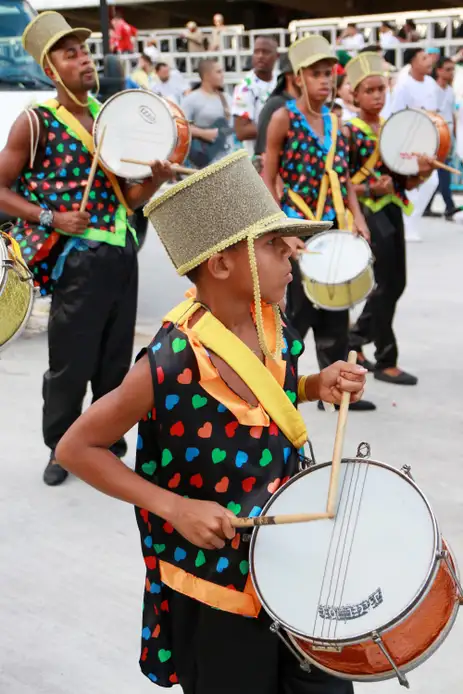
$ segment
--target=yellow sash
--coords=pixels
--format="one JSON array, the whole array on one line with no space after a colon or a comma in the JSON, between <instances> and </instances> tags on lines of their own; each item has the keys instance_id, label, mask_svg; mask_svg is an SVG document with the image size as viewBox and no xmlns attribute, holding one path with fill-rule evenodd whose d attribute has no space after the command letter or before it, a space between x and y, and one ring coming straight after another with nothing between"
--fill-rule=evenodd
<instances>
[{"instance_id":1,"label":"yellow sash","mask_svg":"<svg viewBox=\"0 0 463 694\"><path fill-rule=\"evenodd\" d=\"M45 102L44 105L55 110L59 118L70 128L74 131L91 154L95 154L95 146L93 137L82 125L76 117L71 113L54 98ZM99 165L109 180L119 201L125 208L128 215L134 214L125 199L119 183L117 177L103 166L100 161Z\"/></svg>"},{"instance_id":2,"label":"yellow sash","mask_svg":"<svg viewBox=\"0 0 463 694\"><path fill-rule=\"evenodd\" d=\"M269 370L249 348L220 322L211 312L207 311L191 329L202 345L211 350L227 363L251 390L268 414L278 427L296 448L300 448L309 439L304 421L298 410L291 402L283 389ZM183 302L167 314L163 321L170 321L176 324L182 325L200 308L200 304L190 298Z\"/></svg>"},{"instance_id":3,"label":"yellow sash","mask_svg":"<svg viewBox=\"0 0 463 694\"><path fill-rule=\"evenodd\" d=\"M370 172L374 171L379 159L380 154L379 149L379 139L371 129L366 130L364 121L359 118L353 118L350 122L370 137L375 137L375 147L372 153L360 169L354 175L351 180L354 185L358 185L364 182L371 174ZM385 120L381 119L381 128Z\"/></svg>"},{"instance_id":4,"label":"yellow sash","mask_svg":"<svg viewBox=\"0 0 463 694\"><path fill-rule=\"evenodd\" d=\"M315 216L300 195L289 188L288 194L290 199L297 208L309 219L313 221L319 221L322 219L323 211L329 187L330 186L339 229L351 229L351 216L346 211L341 192L339 178L333 167L334 159L336 151L338 127L338 119L334 114L330 113L332 138L331 146L326 159L324 172L318 196L317 206Z\"/></svg>"}]
</instances>

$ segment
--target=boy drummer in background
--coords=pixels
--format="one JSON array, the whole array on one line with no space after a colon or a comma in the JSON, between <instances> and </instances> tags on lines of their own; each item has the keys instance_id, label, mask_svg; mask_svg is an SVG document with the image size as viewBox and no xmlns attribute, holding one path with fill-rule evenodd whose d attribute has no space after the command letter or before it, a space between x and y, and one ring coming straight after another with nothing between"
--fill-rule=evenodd
<instances>
[{"instance_id":1,"label":"boy drummer in background","mask_svg":"<svg viewBox=\"0 0 463 694\"><path fill-rule=\"evenodd\" d=\"M56 454L61 464L101 491L135 505L146 568L141 663L142 672L153 682L167 688L179 682L186 694L352 694L352 684L317 670L303 671L292 654L270 630L270 620L263 611L249 577L249 545L236 534L231 522L234 516L257 516L274 491L298 471L298 451L308 436L296 403L320 399L339 404L343 389L357 402L363 390L366 370L338 361L314 376L298 378L297 363L304 346L290 328L282 324L278 306L291 279L290 249L284 237L304 236L327 227L325 223L288 219L275 203L245 152L238 152L190 177L147 206L151 220L179 274L188 276L196 286L196 294L169 313L157 335L119 388L93 405L63 437ZM140 420L135 473L107 449Z\"/></svg>"},{"instance_id":2,"label":"boy drummer in background","mask_svg":"<svg viewBox=\"0 0 463 694\"><path fill-rule=\"evenodd\" d=\"M335 228L348 229L347 210L352 213L356 232L369 239L369 232L354 190L349 180L347 139L338 126L338 121L325 104L333 94L334 84L333 69L337 60L328 41L321 36L309 35L289 46L289 56L301 95L299 98L289 101L272 116L267 132L266 155L263 177L274 198L291 218L330 221ZM316 308L304 294L297 252L305 247L299 240L292 263L293 281L287 289L287 314L291 323L303 338L313 328L319 367L323 368L339 359L345 359L348 351L348 336L349 314L348 310L335 312ZM372 402L362 401L351 405L351 409L368 410L376 409ZM277 189L279 177L283 180L284 192L281 201Z\"/></svg>"},{"instance_id":3,"label":"boy drummer in background","mask_svg":"<svg viewBox=\"0 0 463 694\"><path fill-rule=\"evenodd\" d=\"M348 122L344 129L348 137L350 176L370 230L372 251L375 258L375 277L377 285L368 299L361 315L349 335L350 348L358 352L358 361L375 374L375 378L384 382L405 385L415 385L418 379L397 367L398 349L392 325L397 303L405 288L406 282L406 265L403 214L410 214L413 208L405 192L417 186L422 182L421 176L431 173L432 167L425 156L419 158L419 176L403 177L389 171L380 159L379 146L380 133L383 120L380 115L385 103L387 84L384 74L383 60L381 54L364 52L350 61L345 68L354 92L356 102L360 108L359 116ZM372 341L376 348L376 364L369 362L364 356L362 347Z\"/></svg>"}]
</instances>

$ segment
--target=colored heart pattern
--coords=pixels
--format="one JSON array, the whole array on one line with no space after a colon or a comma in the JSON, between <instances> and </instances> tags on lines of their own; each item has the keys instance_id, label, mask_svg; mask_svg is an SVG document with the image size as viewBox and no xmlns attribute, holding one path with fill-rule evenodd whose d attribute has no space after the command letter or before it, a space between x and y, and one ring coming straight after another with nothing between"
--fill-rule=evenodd
<instances>
[{"instance_id":1,"label":"colored heart pattern","mask_svg":"<svg viewBox=\"0 0 463 694\"><path fill-rule=\"evenodd\" d=\"M229 478L227 477L223 477L215 486L215 491L218 493L226 493L228 489L229 485Z\"/></svg>"},{"instance_id":2,"label":"colored heart pattern","mask_svg":"<svg viewBox=\"0 0 463 694\"><path fill-rule=\"evenodd\" d=\"M41 158L41 165L36 167L31 171L26 170L19 181L20 195L31 202L62 212L66 212L78 209L87 177L85 172L91 168L92 157L76 135L71 136L66 130L66 126L55 118L46 106L35 107L40 114L40 118L47 129L47 140L44 154ZM52 293L55 284L50 275L57 256L51 245L47 253L42 259L51 267L43 268L43 262L33 265L33 260L50 236L50 230L21 221L14 230L19 234L24 233L21 246L24 257L30 262L34 277L43 296ZM107 196L104 201L94 189L89 195L96 201L87 205L88 212L92 208L90 227L111 235L115 230L116 211L119 204L111 184L102 170L98 169L94 184L95 189L102 186L102 181L108 184ZM32 228L37 228L39 232L38 239L31 238L27 233Z\"/></svg>"},{"instance_id":3,"label":"colored heart pattern","mask_svg":"<svg viewBox=\"0 0 463 694\"><path fill-rule=\"evenodd\" d=\"M192 404L194 409L197 410L207 405L208 399L198 394L195 394L192 398Z\"/></svg>"},{"instance_id":4,"label":"colored heart pattern","mask_svg":"<svg viewBox=\"0 0 463 694\"><path fill-rule=\"evenodd\" d=\"M227 456L226 451L220 449L218 448L214 448L212 452L212 460L214 464L217 464L222 462L225 460Z\"/></svg>"},{"instance_id":5,"label":"colored heart pattern","mask_svg":"<svg viewBox=\"0 0 463 694\"><path fill-rule=\"evenodd\" d=\"M264 505L297 469L297 454L274 421L264 427L253 411L247 424L241 423L233 409L217 401L205 380L203 385L197 382L199 372L187 340L174 325L166 323L151 346L154 375L156 410L148 412L140 426L137 447L137 468L145 478L182 497L214 501L238 516L260 517ZM169 592L161 581L162 560L200 579L211 582L231 591L243 591L249 575L248 547L239 531L219 552L200 549L186 542L176 527L141 508L138 518L148 580L145 595L145 614L142 655L143 671L156 677L156 684L167 687L177 683L178 679L173 666L175 659L168 628L163 627L165 615L169 610ZM292 341L285 336L287 373L284 390L292 402L297 389L296 376L296 362L303 349L303 342ZM165 340L162 330L171 336Z\"/></svg>"}]
</instances>

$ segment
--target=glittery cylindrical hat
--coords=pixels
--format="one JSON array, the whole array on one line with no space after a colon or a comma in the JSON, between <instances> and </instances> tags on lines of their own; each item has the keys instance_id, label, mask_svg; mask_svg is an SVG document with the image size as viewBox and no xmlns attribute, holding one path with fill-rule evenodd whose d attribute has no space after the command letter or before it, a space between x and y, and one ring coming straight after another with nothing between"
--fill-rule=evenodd
<instances>
[{"instance_id":1,"label":"glittery cylindrical hat","mask_svg":"<svg viewBox=\"0 0 463 694\"><path fill-rule=\"evenodd\" d=\"M310 66L322 60L328 60L334 63L338 62L331 45L323 36L315 34L309 34L291 44L288 51L288 55L293 68L294 74L296 74L302 69Z\"/></svg>"},{"instance_id":2,"label":"glittery cylindrical hat","mask_svg":"<svg viewBox=\"0 0 463 694\"><path fill-rule=\"evenodd\" d=\"M366 78L372 76L384 76L385 74L382 55L374 52L365 52L357 55L356 57L349 61L345 67L348 79L351 85L352 89L354 89Z\"/></svg>"},{"instance_id":3,"label":"glittery cylindrical hat","mask_svg":"<svg viewBox=\"0 0 463 694\"><path fill-rule=\"evenodd\" d=\"M43 69L45 66L45 58L52 47L60 40L66 36L75 36L82 42L86 41L92 33L90 29L81 27L73 29L62 15L53 11L47 11L40 14L29 23L24 32L22 38L23 47L36 61Z\"/></svg>"},{"instance_id":4,"label":"glittery cylindrical hat","mask_svg":"<svg viewBox=\"0 0 463 694\"><path fill-rule=\"evenodd\" d=\"M289 218L283 213L260 177L246 152L239 151L190 176L147 204L143 213L150 219L178 273L184 275L207 260L215 254L245 239L253 239L270 232L277 232L287 236L307 236L331 227L330 223Z\"/></svg>"}]
</instances>

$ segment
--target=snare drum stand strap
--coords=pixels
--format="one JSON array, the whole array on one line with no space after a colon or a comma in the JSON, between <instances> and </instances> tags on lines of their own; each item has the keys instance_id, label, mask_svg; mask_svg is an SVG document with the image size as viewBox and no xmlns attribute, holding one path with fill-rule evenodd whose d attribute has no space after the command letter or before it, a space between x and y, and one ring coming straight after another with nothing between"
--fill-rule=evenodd
<instances>
[{"instance_id":1,"label":"snare drum stand strap","mask_svg":"<svg viewBox=\"0 0 463 694\"><path fill-rule=\"evenodd\" d=\"M381 635L377 632L373 632L372 637L373 640L378 646L388 661L395 672L398 680L400 684L408 689L410 688L409 683L405 675L398 667L389 653L382 639Z\"/></svg>"}]
</instances>

